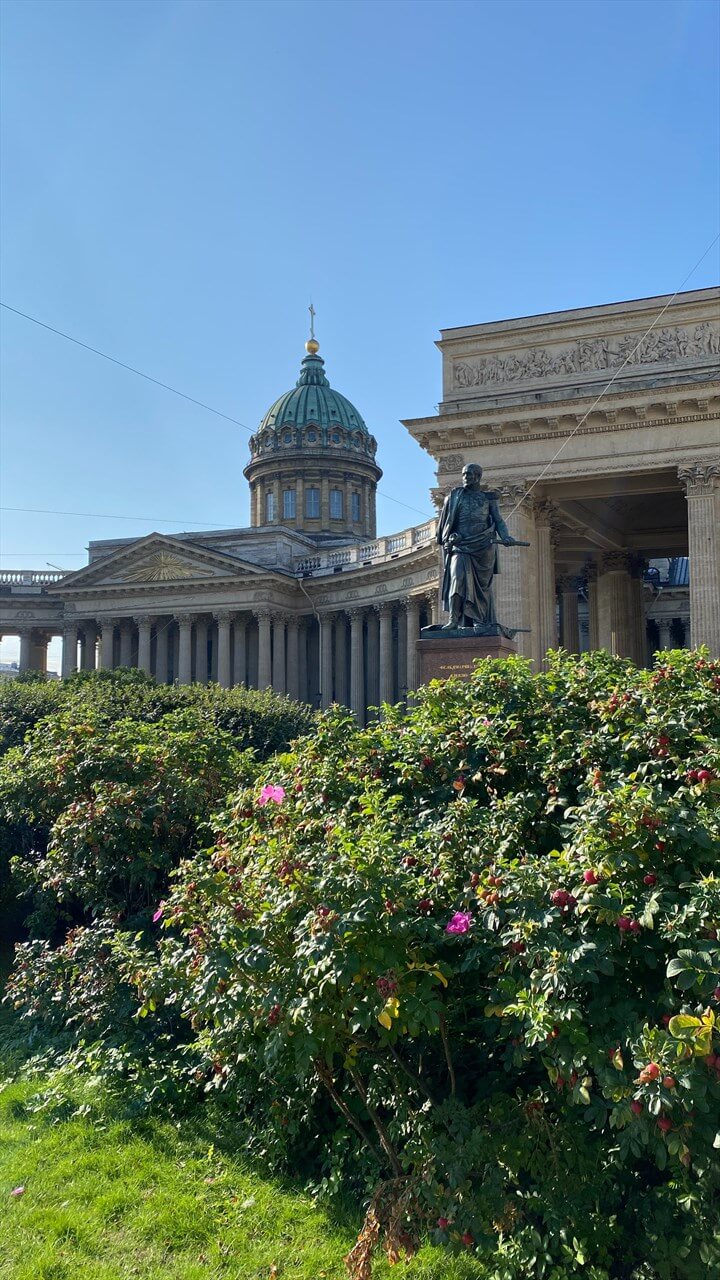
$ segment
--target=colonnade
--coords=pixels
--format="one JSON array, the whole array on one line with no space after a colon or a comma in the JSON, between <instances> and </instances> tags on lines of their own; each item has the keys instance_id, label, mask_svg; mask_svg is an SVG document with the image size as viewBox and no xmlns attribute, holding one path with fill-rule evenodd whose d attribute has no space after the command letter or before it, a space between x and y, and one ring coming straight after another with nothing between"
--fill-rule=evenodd
<instances>
[{"instance_id":1,"label":"colonnade","mask_svg":"<svg viewBox=\"0 0 720 1280\"><path fill-rule=\"evenodd\" d=\"M437 592L432 592L303 615L266 608L244 611L230 609L213 613L192 612L163 615L107 616L67 623L63 630L62 677L81 669L137 668L165 683L217 682L226 688L241 684L257 688L271 688L294 699L326 708L334 702L349 706L362 724L367 720L367 708L402 700L419 685L416 643L422 626L437 620ZM49 636L25 629L21 638L20 670L45 668L37 653L46 653Z\"/></svg>"}]
</instances>

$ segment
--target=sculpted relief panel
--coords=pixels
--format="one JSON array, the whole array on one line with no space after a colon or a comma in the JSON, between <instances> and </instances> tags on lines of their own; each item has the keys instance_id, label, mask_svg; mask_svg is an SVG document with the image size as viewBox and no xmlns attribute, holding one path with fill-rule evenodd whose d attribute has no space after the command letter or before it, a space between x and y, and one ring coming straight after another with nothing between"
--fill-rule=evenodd
<instances>
[{"instance_id":1,"label":"sculpted relief panel","mask_svg":"<svg viewBox=\"0 0 720 1280\"><path fill-rule=\"evenodd\" d=\"M686 328L663 328L651 332L638 348L638 334L629 334L614 342L601 337L580 340L559 350L538 348L470 360L456 360L453 367L454 387L463 388L496 385L581 373L615 369L623 364L636 365L675 362L684 358L699 358L720 353L720 325L703 322L690 330Z\"/></svg>"}]
</instances>

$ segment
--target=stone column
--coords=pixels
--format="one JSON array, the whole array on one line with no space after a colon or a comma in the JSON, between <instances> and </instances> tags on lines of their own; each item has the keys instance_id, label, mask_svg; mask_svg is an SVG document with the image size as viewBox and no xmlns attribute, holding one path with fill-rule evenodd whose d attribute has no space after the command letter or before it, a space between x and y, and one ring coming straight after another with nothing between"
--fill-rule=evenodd
<instances>
[{"instance_id":1,"label":"stone column","mask_svg":"<svg viewBox=\"0 0 720 1280\"><path fill-rule=\"evenodd\" d=\"M707 646L712 657L720 657L720 463L697 460L683 465L678 470L679 479L685 487L688 507L688 532L690 591L690 643L692 647Z\"/></svg>"},{"instance_id":2,"label":"stone column","mask_svg":"<svg viewBox=\"0 0 720 1280\"><path fill-rule=\"evenodd\" d=\"M230 688L232 683L231 674L231 651L230 644L231 636L232 614L226 610L215 614L218 631L218 684L223 688Z\"/></svg>"},{"instance_id":3,"label":"stone column","mask_svg":"<svg viewBox=\"0 0 720 1280\"><path fill-rule=\"evenodd\" d=\"M663 651L672 649L674 645L672 634L672 618L669 616L662 616L656 619L659 637L659 649Z\"/></svg>"},{"instance_id":4,"label":"stone column","mask_svg":"<svg viewBox=\"0 0 720 1280\"><path fill-rule=\"evenodd\" d=\"M82 628L81 635L81 670L95 670L96 666L97 629L94 623L89 623Z\"/></svg>"},{"instance_id":5,"label":"stone column","mask_svg":"<svg viewBox=\"0 0 720 1280\"><path fill-rule=\"evenodd\" d=\"M177 679L180 684L190 684L192 680L192 627L195 620L194 615L181 615L176 616L179 634L179 645Z\"/></svg>"},{"instance_id":6,"label":"stone column","mask_svg":"<svg viewBox=\"0 0 720 1280\"><path fill-rule=\"evenodd\" d=\"M380 674L379 697L381 703L393 704L393 669L392 636L393 608L391 602L387 601L376 607L379 615L379 660Z\"/></svg>"},{"instance_id":7,"label":"stone column","mask_svg":"<svg viewBox=\"0 0 720 1280\"><path fill-rule=\"evenodd\" d=\"M597 587L599 570L596 562L592 561L585 566L585 577L587 585L588 609L588 639L590 651L599 649L598 591Z\"/></svg>"},{"instance_id":8,"label":"stone column","mask_svg":"<svg viewBox=\"0 0 720 1280\"><path fill-rule=\"evenodd\" d=\"M364 636L363 632L364 612L361 608L354 608L349 611L350 621L351 662L350 681L350 705L360 725L364 724L365 717L364 690Z\"/></svg>"},{"instance_id":9,"label":"stone column","mask_svg":"<svg viewBox=\"0 0 720 1280\"><path fill-rule=\"evenodd\" d=\"M100 652L99 664L100 668L108 670L113 669L114 661L114 635L115 619L105 618L100 618L101 633Z\"/></svg>"},{"instance_id":10,"label":"stone column","mask_svg":"<svg viewBox=\"0 0 720 1280\"><path fill-rule=\"evenodd\" d=\"M610 552L603 555L602 572L598 580L598 622L600 647L619 657L632 657L631 610L629 567L629 558L626 552Z\"/></svg>"},{"instance_id":11,"label":"stone column","mask_svg":"<svg viewBox=\"0 0 720 1280\"><path fill-rule=\"evenodd\" d=\"M134 619L138 629L138 668L149 676L151 673L151 639L152 617L141 616Z\"/></svg>"},{"instance_id":12,"label":"stone column","mask_svg":"<svg viewBox=\"0 0 720 1280\"><path fill-rule=\"evenodd\" d=\"M308 635L307 620L301 617L298 621L298 668L299 698L301 702L307 703L310 699L308 684L307 649Z\"/></svg>"},{"instance_id":13,"label":"stone column","mask_svg":"<svg viewBox=\"0 0 720 1280\"><path fill-rule=\"evenodd\" d=\"M77 662L78 628L76 624L71 626L66 626L63 631L62 658L61 674L63 678L67 678L71 674L77 670Z\"/></svg>"},{"instance_id":14,"label":"stone column","mask_svg":"<svg viewBox=\"0 0 720 1280\"><path fill-rule=\"evenodd\" d=\"M537 550L532 501L526 497L527 484L520 480L503 483L498 489L500 511L511 535L519 540L531 542L528 548L498 548L499 572L493 579L498 622L507 627L522 629L516 640L519 655L533 658L533 646L538 638L534 635L536 610L533 606L536 587L536 572Z\"/></svg>"},{"instance_id":15,"label":"stone column","mask_svg":"<svg viewBox=\"0 0 720 1280\"><path fill-rule=\"evenodd\" d=\"M286 687L288 696L296 701L300 698L299 675L299 643L298 620L295 616L287 619L286 646L287 678Z\"/></svg>"},{"instance_id":16,"label":"stone column","mask_svg":"<svg viewBox=\"0 0 720 1280\"><path fill-rule=\"evenodd\" d=\"M20 645L19 664L19 673L22 673L30 669L31 649L31 631L28 626L27 628L19 628Z\"/></svg>"},{"instance_id":17,"label":"stone column","mask_svg":"<svg viewBox=\"0 0 720 1280\"><path fill-rule=\"evenodd\" d=\"M329 500L329 479L325 474L321 478L320 511L320 518L321 530L328 531L330 527Z\"/></svg>"},{"instance_id":18,"label":"stone column","mask_svg":"<svg viewBox=\"0 0 720 1280\"><path fill-rule=\"evenodd\" d=\"M333 700L333 654L332 643L334 618L332 614L321 614L320 619L320 684L321 706L324 709L330 706Z\"/></svg>"},{"instance_id":19,"label":"stone column","mask_svg":"<svg viewBox=\"0 0 720 1280\"><path fill-rule=\"evenodd\" d=\"M369 489L370 515L369 514L370 531L370 535L375 538L376 534L377 525L376 514L376 490L373 484Z\"/></svg>"},{"instance_id":20,"label":"stone column","mask_svg":"<svg viewBox=\"0 0 720 1280\"><path fill-rule=\"evenodd\" d=\"M30 669L40 672L44 674L47 672L47 649L50 637L47 633L36 629L32 629L30 635Z\"/></svg>"},{"instance_id":21,"label":"stone column","mask_svg":"<svg viewBox=\"0 0 720 1280\"><path fill-rule=\"evenodd\" d=\"M347 631L346 616L344 612L336 613L334 630L335 640L335 698L339 705L348 706L347 655Z\"/></svg>"},{"instance_id":22,"label":"stone column","mask_svg":"<svg viewBox=\"0 0 720 1280\"><path fill-rule=\"evenodd\" d=\"M255 612L258 624L258 688L264 689L272 686L271 635L271 614L263 610Z\"/></svg>"},{"instance_id":23,"label":"stone column","mask_svg":"<svg viewBox=\"0 0 720 1280\"><path fill-rule=\"evenodd\" d=\"M557 520L557 508L553 502L542 500L535 504L536 577L537 609L537 633L536 642L533 648L533 657L537 663L543 663L548 649L557 648L557 615L555 585L555 576L554 533Z\"/></svg>"},{"instance_id":24,"label":"stone column","mask_svg":"<svg viewBox=\"0 0 720 1280\"><path fill-rule=\"evenodd\" d=\"M368 718L367 711L370 707L377 708L379 701L379 640L378 617L376 609L375 606L366 613L366 723ZM377 718L375 713L372 718Z\"/></svg>"},{"instance_id":25,"label":"stone column","mask_svg":"<svg viewBox=\"0 0 720 1280\"><path fill-rule=\"evenodd\" d=\"M273 618L273 631L272 686L276 693L285 693L285 615L281 613L276 613Z\"/></svg>"},{"instance_id":26,"label":"stone column","mask_svg":"<svg viewBox=\"0 0 720 1280\"><path fill-rule=\"evenodd\" d=\"M168 633L171 619L167 618L160 618L157 623L156 634L155 677L158 683L166 684L168 680Z\"/></svg>"},{"instance_id":27,"label":"stone column","mask_svg":"<svg viewBox=\"0 0 720 1280\"><path fill-rule=\"evenodd\" d=\"M374 526L371 526L371 519L369 495L369 481L363 478L362 483L362 494L361 501L362 505L361 514L361 518L364 536L369 537L374 536Z\"/></svg>"},{"instance_id":28,"label":"stone column","mask_svg":"<svg viewBox=\"0 0 720 1280\"><path fill-rule=\"evenodd\" d=\"M126 620L122 620L120 627L120 645L119 666L123 668L131 668L133 664L132 661L132 643L133 639L132 628L132 624Z\"/></svg>"},{"instance_id":29,"label":"stone column","mask_svg":"<svg viewBox=\"0 0 720 1280\"><path fill-rule=\"evenodd\" d=\"M406 674L408 697L417 689L419 681L419 665L417 651L417 641L419 637L420 606L421 602L419 597L410 596L407 600L406 611Z\"/></svg>"},{"instance_id":30,"label":"stone column","mask_svg":"<svg viewBox=\"0 0 720 1280\"><path fill-rule=\"evenodd\" d=\"M632 554L629 558L630 581L629 586L629 609L630 655L638 666L647 666L646 624L644 594L644 573L647 566L647 560L640 554Z\"/></svg>"},{"instance_id":31,"label":"stone column","mask_svg":"<svg viewBox=\"0 0 720 1280\"><path fill-rule=\"evenodd\" d=\"M397 652L398 674L398 702L406 697L408 687L407 682L407 621L406 604L404 600L399 602L397 614Z\"/></svg>"},{"instance_id":32,"label":"stone column","mask_svg":"<svg viewBox=\"0 0 720 1280\"><path fill-rule=\"evenodd\" d=\"M243 616L235 619L233 627L234 652L233 657L233 672L232 681L233 685L244 685L248 684L247 671L247 618Z\"/></svg>"},{"instance_id":33,"label":"stone column","mask_svg":"<svg viewBox=\"0 0 720 1280\"><path fill-rule=\"evenodd\" d=\"M578 593L580 582L575 575L563 575L557 580L561 596L562 645L568 653L579 653L579 636Z\"/></svg>"},{"instance_id":34,"label":"stone column","mask_svg":"<svg viewBox=\"0 0 720 1280\"><path fill-rule=\"evenodd\" d=\"M206 617L199 617L196 622L195 629L195 681L202 684L206 684L208 679L208 623Z\"/></svg>"}]
</instances>

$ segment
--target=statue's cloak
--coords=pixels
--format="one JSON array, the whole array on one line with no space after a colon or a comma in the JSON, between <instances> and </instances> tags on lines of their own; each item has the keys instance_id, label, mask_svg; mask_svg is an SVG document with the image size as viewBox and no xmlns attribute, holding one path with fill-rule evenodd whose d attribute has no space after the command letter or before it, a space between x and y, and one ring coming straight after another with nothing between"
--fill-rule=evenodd
<instances>
[{"instance_id":1,"label":"statue's cloak","mask_svg":"<svg viewBox=\"0 0 720 1280\"><path fill-rule=\"evenodd\" d=\"M466 604L465 612L480 623L495 622L491 584L493 576L498 572L497 539L510 536L497 506L498 493L494 490L483 490L489 500L487 524L485 528L479 527L471 541L458 544L450 554L445 550L442 595L444 607L449 612L451 596L455 591L461 594ZM461 497L465 491L461 485L452 489L445 499L438 524L437 540L442 546L451 533L457 533L457 518Z\"/></svg>"}]
</instances>

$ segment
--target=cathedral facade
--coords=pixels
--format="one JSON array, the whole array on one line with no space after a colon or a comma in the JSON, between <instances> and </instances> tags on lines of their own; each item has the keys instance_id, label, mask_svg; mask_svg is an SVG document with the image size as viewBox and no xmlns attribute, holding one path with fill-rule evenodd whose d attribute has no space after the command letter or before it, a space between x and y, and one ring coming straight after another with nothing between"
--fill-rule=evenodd
<instances>
[{"instance_id":1,"label":"cathedral facade","mask_svg":"<svg viewBox=\"0 0 720 1280\"><path fill-rule=\"evenodd\" d=\"M710 289L442 331L443 397L436 415L403 424L437 462L436 506L458 481L464 464L480 461L511 533L532 546L503 553L496 588L498 618L519 631L517 648L537 664L558 642L571 651L601 647L644 664L653 648L704 644L720 655L720 289ZM331 387L314 337L310 338L296 386L275 400L252 438L245 474L250 488L250 528L92 542L87 565L72 573L0 572L0 634L20 636L20 669L44 670L50 637L63 636L62 675L79 668L135 666L161 680L269 687L317 706L345 703L363 723L370 707L407 698L419 683L416 644L422 626L439 620L439 563L435 520L379 538L376 531L377 444L356 407Z\"/></svg>"}]
</instances>

